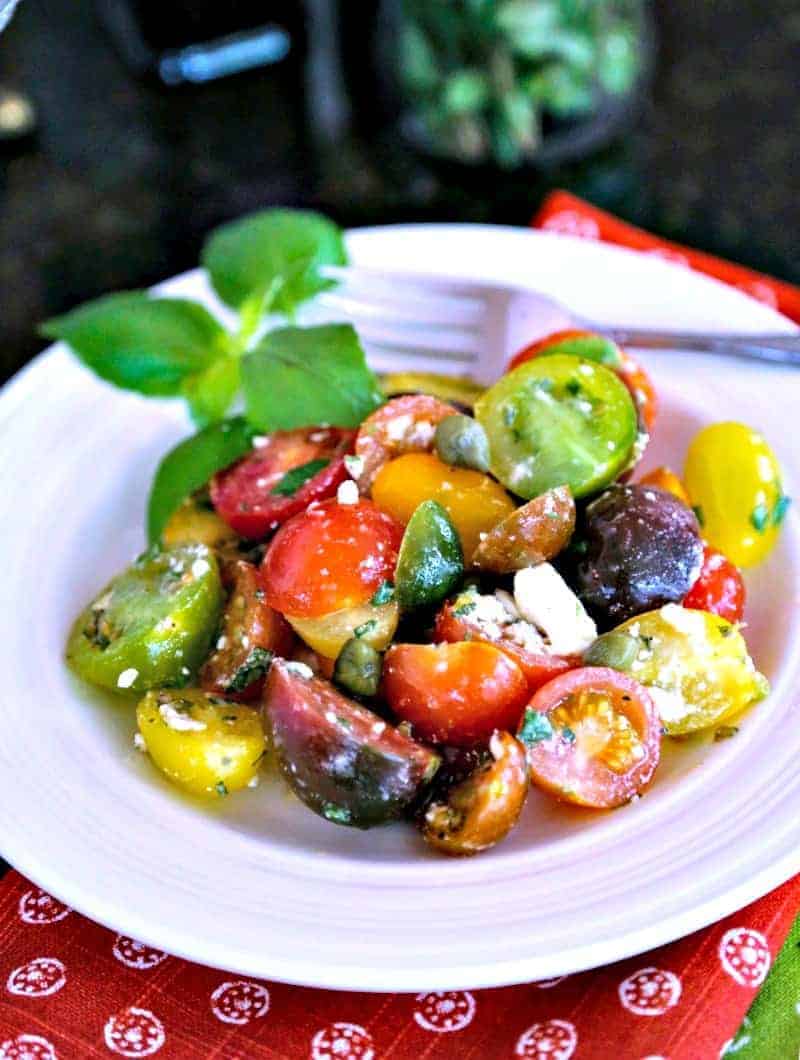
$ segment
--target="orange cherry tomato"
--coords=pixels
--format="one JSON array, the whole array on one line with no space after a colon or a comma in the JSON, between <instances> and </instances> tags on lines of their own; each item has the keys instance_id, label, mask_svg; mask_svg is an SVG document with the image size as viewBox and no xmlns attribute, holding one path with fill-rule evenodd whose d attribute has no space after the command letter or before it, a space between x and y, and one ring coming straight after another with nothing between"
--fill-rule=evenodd
<instances>
[{"instance_id":1,"label":"orange cherry tomato","mask_svg":"<svg viewBox=\"0 0 800 1060\"><path fill-rule=\"evenodd\" d=\"M359 429L355 444L355 454L363 462L361 470L355 475L361 493L368 493L376 476L383 465L394 458L406 453L431 451L433 447L435 430L439 422L459 411L453 406L427 394L410 394L391 399L368 417Z\"/></svg>"},{"instance_id":2,"label":"orange cherry tomato","mask_svg":"<svg viewBox=\"0 0 800 1060\"><path fill-rule=\"evenodd\" d=\"M383 691L392 710L400 718L411 723L415 736L426 741L464 747L487 744L495 729L515 731L528 695L528 684L519 666L506 655L490 644L474 641L433 645L401 644L392 646L383 659Z\"/></svg>"},{"instance_id":3,"label":"orange cherry tomato","mask_svg":"<svg viewBox=\"0 0 800 1060\"><path fill-rule=\"evenodd\" d=\"M490 531L515 510L515 504L503 487L487 474L473 470L451 467L429 453L409 453L385 464L376 477L372 489L373 502L400 522L407 523L419 505L428 500L435 500L445 509L459 535L465 562L468 566L482 534Z\"/></svg>"},{"instance_id":4,"label":"orange cherry tomato","mask_svg":"<svg viewBox=\"0 0 800 1060\"><path fill-rule=\"evenodd\" d=\"M610 340L589 331L578 329L565 329L551 334L526 346L513 357L508 366L507 372L546 351L555 352L554 347L560 347L559 352L570 353L601 361L614 369L628 388L633 398L641 420L648 432L652 432L657 413L657 399L654 387L648 375L636 360ZM597 350L581 353L581 344L587 342L597 345ZM603 346L607 348L609 356L604 356Z\"/></svg>"},{"instance_id":5,"label":"orange cherry tomato","mask_svg":"<svg viewBox=\"0 0 800 1060\"><path fill-rule=\"evenodd\" d=\"M291 618L314 618L366 603L384 581L392 580L403 530L399 523L369 501L363 500L355 504L341 504L335 499L313 505L287 522L276 534L263 560L261 574L268 604Z\"/></svg>"},{"instance_id":6,"label":"orange cherry tomato","mask_svg":"<svg viewBox=\"0 0 800 1060\"><path fill-rule=\"evenodd\" d=\"M703 611L718 615L733 623L739 623L743 618L746 596L744 583L738 568L719 551L707 545L704 550L702 566L699 575L683 602L683 606L689 609Z\"/></svg>"},{"instance_id":7,"label":"orange cherry tomato","mask_svg":"<svg viewBox=\"0 0 800 1060\"><path fill-rule=\"evenodd\" d=\"M560 676L539 689L526 710L517 737L526 745L529 770L532 782L565 801L593 808L611 808L625 803L643 790L651 780L660 758L661 723L650 693L630 676L608 668L583 667Z\"/></svg>"},{"instance_id":8,"label":"orange cherry tomato","mask_svg":"<svg viewBox=\"0 0 800 1060\"><path fill-rule=\"evenodd\" d=\"M442 607L436 618L434 633L435 641L452 643L475 641L492 644L518 665L526 678L531 694L544 684L560 674L580 665L580 657L567 657L530 650L514 640L507 628L499 627L497 631L487 632L487 627L472 619L469 613L461 615L455 613L458 609L452 601Z\"/></svg>"},{"instance_id":9,"label":"orange cherry tomato","mask_svg":"<svg viewBox=\"0 0 800 1060\"><path fill-rule=\"evenodd\" d=\"M669 492L683 502L687 507L691 507L691 502L685 489L679 477L669 468L665 466L659 466L646 474L639 480L641 485L651 486Z\"/></svg>"}]
</instances>

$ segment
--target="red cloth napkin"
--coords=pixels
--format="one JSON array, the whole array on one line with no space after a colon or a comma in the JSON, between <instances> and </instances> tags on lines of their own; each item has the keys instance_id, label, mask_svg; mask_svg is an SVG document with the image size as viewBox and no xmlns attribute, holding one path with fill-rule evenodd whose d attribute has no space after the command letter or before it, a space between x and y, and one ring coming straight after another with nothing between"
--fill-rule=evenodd
<instances>
[{"instance_id":1,"label":"red cloth napkin","mask_svg":"<svg viewBox=\"0 0 800 1060\"><path fill-rule=\"evenodd\" d=\"M247 979L183 961L113 933L81 917L12 871L0 884L0 1060L71 1060L156 1056L161 1060L515 1060L713 1060L736 1032L800 908L800 876L722 922L665 947L609 967L556 980L501 989L426 993L417 995L366 994L313 990ZM563 192L555 192L545 203L534 222L542 228L616 243L663 256L728 282L800 321L800 290L762 275L652 237Z\"/></svg>"}]
</instances>

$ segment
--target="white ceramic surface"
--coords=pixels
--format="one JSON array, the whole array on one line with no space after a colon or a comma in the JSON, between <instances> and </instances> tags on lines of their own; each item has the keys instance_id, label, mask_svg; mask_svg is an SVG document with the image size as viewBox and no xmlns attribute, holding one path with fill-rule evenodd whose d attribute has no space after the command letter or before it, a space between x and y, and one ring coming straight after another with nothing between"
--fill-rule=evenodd
<instances>
[{"instance_id":1,"label":"white ceramic surface","mask_svg":"<svg viewBox=\"0 0 800 1060\"><path fill-rule=\"evenodd\" d=\"M310 813L274 780L205 811L174 793L132 747L132 710L77 684L62 666L62 647L71 620L88 597L142 548L145 495L158 458L190 428L179 404L141 399L101 384L57 346L36 359L0 396L4 470L0 507L0 545L5 561L0 590L0 770L0 852L34 881L90 917L118 931L185 957L237 972L309 985L372 990L414 990L487 986L550 977L618 959L679 937L736 909L800 870L800 728L798 724L800 535L796 513L790 513L780 546L769 562L749 575L748 640L775 689L731 741L670 749L649 794L638 803L606 815L581 812L534 795L512 839L475 860L449 861L430 854L409 827L398 825L363 834L331 825ZM352 232L348 242L355 262L505 280L551 292L586 316L635 324L746 330L792 329L785 320L740 293L665 261L556 235L496 227L414 226ZM646 463L681 465L686 443L697 426L713 420L738 418L764 430L784 461L789 491L800 482L800 373L665 352L644 358L661 394L662 415ZM166 291L209 297L197 273L169 282Z\"/></svg>"}]
</instances>

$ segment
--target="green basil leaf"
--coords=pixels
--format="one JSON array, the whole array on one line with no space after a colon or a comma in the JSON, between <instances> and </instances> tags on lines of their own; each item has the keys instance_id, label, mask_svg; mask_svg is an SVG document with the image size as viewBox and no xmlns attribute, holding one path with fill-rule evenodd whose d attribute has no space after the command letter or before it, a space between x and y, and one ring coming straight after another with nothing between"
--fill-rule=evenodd
<instances>
[{"instance_id":1,"label":"green basil leaf","mask_svg":"<svg viewBox=\"0 0 800 1060\"><path fill-rule=\"evenodd\" d=\"M376 378L366 364L364 353L355 331L351 325L337 324L305 328L289 327L269 332L242 361L242 381L247 417L257 427L264 431L284 430L321 425L356 428L383 400Z\"/></svg>"},{"instance_id":2,"label":"green basil leaf","mask_svg":"<svg viewBox=\"0 0 800 1060\"><path fill-rule=\"evenodd\" d=\"M291 315L300 304L333 284L319 275L319 266L324 264L343 265L347 261L341 230L334 224L317 213L284 209L270 209L250 215L216 229L205 243L201 259L210 276L213 287L224 302L238 310L247 300L271 294L270 307L272 311Z\"/></svg>"},{"instance_id":3,"label":"green basil leaf","mask_svg":"<svg viewBox=\"0 0 800 1060\"><path fill-rule=\"evenodd\" d=\"M100 298L43 324L39 331L47 338L64 340L82 361L100 377L122 388L156 396L171 396L179 393L183 382L187 377L203 370L221 355L228 340L227 334L217 320L201 305L189 300L151 297L147 292L122 292Z\"/></svg>"},{"instance_id":4,"label":"green basil leaf","mask_svg":"<svg viewBox=\"0 0 800 1060\"><path fill-rule=\"evenodd\" d=\"M331 462L325 459L315 459L289 470L274 487L270 492L272 495L285 496L292 496L308 481Z\"/></svg>"},{"instance_id":5,"label":"green basil leaf","mask_svg":"<svg viewBox=\"0 0 800 1060\"><path fill-rule=\"evenodd\" d=\"M208 427L180 443L163 458L156 472L149 496L147 518L148 541L153 544L158 541L170 517L190 494L204 485L214 473L228 466L251 449L254 430L241 416Z\"/></svg>"},{"instance_id":6,"label":"green basil leaf","mask_svg":"<svg viewBox=\"0 0 800 1060\"><path fill-rule=\"evenodd\" d=\"M237 358L229 357L222 357L200 373L187 378L182 385L182 392L187 401L193 421L199 429L223 419L238 393L240 384L240 366Z\"/></svg>"}]
</instances>

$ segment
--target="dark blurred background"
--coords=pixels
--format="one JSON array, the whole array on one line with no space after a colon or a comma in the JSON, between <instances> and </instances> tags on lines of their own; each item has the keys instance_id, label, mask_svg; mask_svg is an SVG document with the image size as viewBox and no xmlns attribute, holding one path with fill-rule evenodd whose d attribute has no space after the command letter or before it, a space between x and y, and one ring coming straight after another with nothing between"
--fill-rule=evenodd
<instances>
[{"instance_id":1,"label":"dark blurred background","mask_svg":"<svg viewBox=\"0 0 800 1060\"><path fill-rule=\"evenodd\" d=\"M549 189L561 186L654 231L800 283L800 65L800 8L796 0L660 0L649 7L654 31L642 30L642 76L618 113L570 148L547 150L561 124L544 114L542 152L521 162L504 128L482 158L471 117L459 127L478 164L436 158L407 139L408 127L394 122L386 69L396 52L396 39L375 16L375 5L348 0L271 4L138 3L134 0L24 0L0 40L0 87L24 93L35 108L35 128L0 139L0 371L6 379L43 345L34 332L38 321L107 290L147 285L195 264L203 236L214 224L267 204L308 205L327 212L344 226L412 220L469 220L526 224ZM170 59L183 44L274 21L291 44L281 61L207 83L166 86ZM542 93L565 87L563 68L548 88L535 65L527 73L526 91ZM482 86L461 78L454 107L474 107ZM510 82L507 103L510 123L530 106ZM580 48L564 39L569 62L581 64ZM158 78L153 63L168 55ZM577 99L581 85L566 85Z\"/></svg>"}]
</instances>

